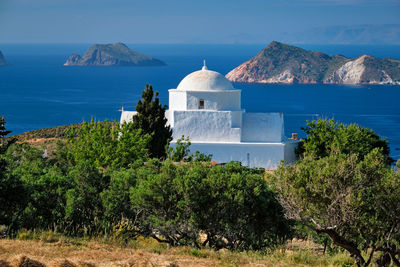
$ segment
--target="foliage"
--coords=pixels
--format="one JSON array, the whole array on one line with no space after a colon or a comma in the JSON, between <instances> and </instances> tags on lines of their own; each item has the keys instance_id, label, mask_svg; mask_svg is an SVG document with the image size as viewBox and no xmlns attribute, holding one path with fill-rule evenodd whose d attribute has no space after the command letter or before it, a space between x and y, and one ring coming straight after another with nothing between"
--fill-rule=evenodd
<instances>
[{"instance_id":1,"label":"foliage","mask_svg":"<svg viewBox=\"0 0 400 267\"><path fill-rule=\"evenodd\" d=\"M165 117L166 105L162 106L158 97L158 92L154 93L151 85L146 85L145 89L142 93L142 99L138 101L136 108L137 114L132 119L132 127L141 130L143 135L149 134L150 140L147 147L148 148L149 156L161 159L166 158L166 149L172 137L172 131L167 123L167 118Z\"/></svg>"},{"instance_id":2,"label":"foliage","mask_svg":"<svg viewBox=\"0 0 400 267\"><path fill-rule=\"evenodd\" d=\"M317 120L313 121L308 121L306 127L302 128L308 136L300 143L296 152L301 157L311 156L318 159L332 155L343 154L357 154L361 160L371 151L375 148L380 148L386 159L386 163L389 164L393 162L393 159L389 157L390 149L386 140L382 139L370 129L364 128L356 124L345 125L341 123L340 124L333 120Z\"/></svg>"},{"instance_id":3,"label":"foliage","mask_svg":"<svg viewBox=\"0 0 400 267\"><path fill-rule=\"evenodd\" d=\"M201 153L197 150L194 155L191 152L189 146L190 148L191 143L188 137L186 139L183 135L180 139L178 139L175 145L175 148L171 147L168 150L168 159L173 161L176 162L189 162L193 161L204 162L210 162L212 157L212 155L208 155Z\"/></svg>"},{"instance_id":4,"label":"foliage","mask_svg":"<svg viewBox=\"0 0 400 267\"><path fill-rule=\"evenodd\" d=\"M153 173L149 176L142 177L137 187L133 189L131 198L134 209L141 211L138 226L143 234L172 245L187 245L199 248L206 245L216 249L225 248L238 250L261 249L284 242L290 234L290 223L283 218L283 210L277 201L260 174L237 163L233 163L223 166L209 167L203 163L195 162L179 165L167 160L160 165L156 164L152 165ZM208 237L201 245L199 241L199 232L205 233Z\"/></svg>"},{"instance_id":5,"label":"foliage","mask_svg":"<svg viewBox=\"0 0 400 267\"><path fill-rule=\"evenodd\" d=\"M241 166L239 162L232 162L222 166L216 166L210 169L205 180L191 179L196 183L191 188L195 191L189 195L192 195L192 201L196 216L196 221L200 229L207 234L207 241L210 247L218 248L223 247L236 250L259 250L267 247L271 247L284 242L291 236L291 231L290 222L285 219L282 207L278 202L263 177L258 170ZM196 170L197 177L201 176L201 168Z\"/></svg>"},{"instance_id":6,"label":"foliage","mask_svg":"<svg viewBox=\"0 0 400 267\"><path fill-rule=\"evenodd\" d=\"M130 187L135 185L135 178L130 168L140 166L147 157L147 151L146 147L149 141L149 135L142 135L140 130L134 129L131 124L124 124L116 126L112 123L91 122L83 124L81 128L70 132L64 151L60 150L67 159L67 174L72 182L72 187L66 192L65 215L65 220L68 225L64 231L74 235L91 235L113 229L114 224L118 222L131 211L127 205Z\"/></svg>"},{"instance_id":7,"label":"foliage","mask_svg":"<svg viewBox=\"0 0 400 267\"><path fill-rule=\"evenodd\" d=\"M169 243L174 246L181 245L197 245L196 240L199 233L192 223L190 217L191 217L190 210L185 204L185 194L181 179L187 166L185 165L181 167L175 165L169 161L161 165L158 161L153 161L143 169L140 175L140 181L137 187L132 190L131 195L132 207L140 212L140 216L138 219L140 232L146 236L150 236L161 242Z\"/></svg>"},{"instance_id":8,"label":"foliage","mask_svg":"<svg viewBox=\"0 0 400 267\"><path fill-rule=\"evenodd\" d=\"M106 189L109 181L109 177L103 174L88 161L81 161L69 171L69 176L72 181L74 186L66 192L65 215L65 219L67 224L65 231L70 234L77 235L91 235L98 234L102 229L102 223L101 219L103 215L103 211L99 194Z\"/></svg>"},{"instance_id":9,"label":"foliage","mask_svg":"<svg viewBox=\"0 0 400 267\"><path fill-rule=\"evenodd\" d=\"M323 233L318 233L298 221L295 221L295 224L293 228L294 234L294 236L298 239L307 241L311 241L322 246L323 246L323 254L336 252L338 251L338 247L332 244L332 242L328 235L327 235Z\"/></svg>"},{"instance_id":10,"label":"foliage","mask_svg":"<svg viewBox=\"0 0 400 267\"><path fill-rule=\"evenodd\" d=\"M126 218L123 221L127 218L135 219L134 215L135 211L131 209L130 198L130 192L136 185L137 181L137 177L135 169L140 167L140 161L132 168L126 169L113 169L108 172L110 179L109 186L100 193L100 197L104 211L104 220L110 225L106 228L116 227L114 226L121 223L122 218Z\"/></svg>"},{"instance_id":11,"label":"foliage","mask_svg":"<svg viewBox=\"0 0 400 267\"><path fill-rule=\"evenodd\" d=\"M116 224L114 226L113 233L114 231L114 236L117 240L121 240L126 244L130 241L132 240L136 240L139 235L140 232L133 221L130 220L125 217L122 217L120 221Z\"/></svg>"},{"instance_id":12,"label":"foliage","mask_svg":"<svg viewBox=\"0 0 400 267\"><path fill-rule=\"evenodd\" d=\"M26 202L25 189L22 182L13 172L13 166L12 168L13 159L11 155L7 153L10 147L15 141L15 139L7 140L5 138L11 131L6 130L5 125L5 119L1 115L0 120L0 190L0 225L7 225L9 230L15 230L18 226L18 217L22 210Z\"/></svg>"},{"instance_id":13,"label":"foliage","mask_svg":"<svg viewBox=\"0 0 400 267\"><path fill-rule=\"evenodd\" d=\"M334 244L346 249L355 260L358 265L368 265L375 251L381 251L390 255L395 262L398 254L400 235L400 176L387 166L387 156L382 154L380 148L376 148L366 155L354 154L334 154L316 160L311 156L307 156L295 166L280 166L276 172L270 177L270 181L280 195L280 201L286 210L287 216L300 221L318 233L324 233L328 235ZM371 253L368 261L363 257L361 251L369 248Z\"/></svg>"},{"instance_id":14,"label":"foliage","mask_svg":"<svg viewBox=\"0 0 400 267\"><path fill-rule=\"evenodd\" d=\"M11 133L11 131L7 130L5 126L6 122L4 117L2 116L0 116L0 155L4 154L10 146L16 142L16 139L14 138L6 138L7 135ZM5 167L5 162L2 162L0 158L0 170Z\"/></svg>"},{"instance_id":15,"label":"foliage","mask_svg":"<svg viewBox=\"0 0 400 267\"><path fill-rule=\"evenodd\" d=\"M141 135L140 131L130 128L125 124L120 126L107 122L82 123L81 128L71 128L66 141L59 141L57 149L54 153L48 153L40 149L32 147L27 144L15 144L8 149L6 154L1 156L2 162L7 162L1 185L0 203L9 209L1 209L1 223L8 225L15 230L21 227L32 229L50 229L67 233L71 235L93 235L113 229L114 225L130 212L129 197L130 186L135 186L136 180L131 169L141 165L147 157L146 147L149 137Z\"/></svg>"},{"instance_id":16,"label":"foliage","mask_svg":"<svg viewBox=\"0 0 400 267\"><path fill-rule=\"evenodd\" d=\"M5 137L12 132L10 131L5 128L5 124L6 122L4 117L2 116L0 116L0 140L1 150L3 151L4 147L8 147L9 146L6 142Z\"/></svg>"},{"instance_id":17,"label":"foliage","mask_svg":"<svg viewBox=\"0 0 400 267\"><path fill-rule=\"evenodd\" d=\"M18 134L13 136L14 137L19 141L26 141L30 139L43 138L62 138L60 139L67 137L68 133L70 132L71 128L81 128L83 123L79 123L77 124L67 125L51 127L47 128L38 129ZM117 123L113 121L113 124L117 125ZM103 122L106 123L110 123L108 122Z\"/></svg>"},{"instance_id":18,"label":"foliage","mask_svg":"<svg viewBox=\"0 0 400 267\"><path fill-rule=\"evenodd\" d=\"M140 130L133 129L130 124L116 125L110 122L97 122L83 123L81 128L72 128L68 136L68 140L66 147L68 154L66 156L70 162L71 166L75 165L81 162L87 161L95 166L96 168L105 169L109 167L127 167L138 159L145 160L147 156L147 147L150 137L142 134Z\"/></svg>"},{"instance_id":19,"label":"foliage","mask_svg":"<svg viewBox=\"0 0 400 267\"><path fill-rule=\"evenodd\" d=\"M27 144L19 144L12 147L9 152L12 159L13 174L18 177L23 184L25 196L28 200L24 208L20 221L23 226L28 229L40 227L46 228L50 228L54 225L62 226L64 219L64 210L63 206L65 201L65 193L71 186L69 179L58 166L52 164L50 160L43 156L43 151L39 149L32 147Z\"/></svg>"},{"instance_id":20,"label":"foliage","mask_svg":"<svg viewBox=\"0 0 400 267\"><path fill-rule=\"evenodd\" d=\"M192 155L190 154L190 150L189 148L191 144L191 143L188 138L184 139L186 138L183 135L181 138L177 140L175 147L175 149L171 147L168 150L168 159L169 159L175 162L182 162L180 161L187 162L192 161Z\"/></svg>"}]
</instances>

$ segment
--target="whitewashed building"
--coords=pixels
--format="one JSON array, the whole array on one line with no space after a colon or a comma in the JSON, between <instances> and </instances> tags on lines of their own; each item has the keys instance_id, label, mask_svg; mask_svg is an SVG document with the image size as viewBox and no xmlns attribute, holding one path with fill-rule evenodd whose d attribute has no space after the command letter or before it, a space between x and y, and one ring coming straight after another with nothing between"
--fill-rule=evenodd
<instances>
[{"instance_id":1,"label":"whitewashed building","mask_svg":"<svg viewBox=\"0 0 400 267\"><path fill-rule=\"evenodd\" d=\"M289 139L284 136L284 121L282 113L246 113L241 106L241 90L235 89L231 82L218 72L208 70L205 64L203 68L188 75L180 82L177 88L169 90L169 110L165 113L173 132L173 140L170 146L175 146L177 140L183 136L189 137L191 143L190 150L212 155L212 160L221 163L232 161L240 161L243 165L251 167L260 167L268 169L275 169L282 160L286 163L293 163L296 159L294 150L298 143L297 139ZM122 110L120 122L130 121L135 112Z\"/></svg>"}]
</instances>

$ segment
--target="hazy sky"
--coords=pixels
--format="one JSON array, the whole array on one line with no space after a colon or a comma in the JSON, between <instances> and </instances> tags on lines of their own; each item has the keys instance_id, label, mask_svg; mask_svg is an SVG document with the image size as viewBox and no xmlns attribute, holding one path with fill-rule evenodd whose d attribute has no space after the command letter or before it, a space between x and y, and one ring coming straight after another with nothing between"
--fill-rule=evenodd
<instances>
[{"instance_id":1,"label":"hazy sky","mask_svg":"<svg viewBox=\"0 0 400 267\"><path fill-rule=\"evenodd\" d=\"M105 43L122 41L128 43L232 43L236 42L265 43L273 39L279 39L287 33L302 31L310 28L336 25L383 24L400 24L400 0L256 0L201 0L197 1L187 0L0 0L0 43Z\"/></svg>"}]
</instances>

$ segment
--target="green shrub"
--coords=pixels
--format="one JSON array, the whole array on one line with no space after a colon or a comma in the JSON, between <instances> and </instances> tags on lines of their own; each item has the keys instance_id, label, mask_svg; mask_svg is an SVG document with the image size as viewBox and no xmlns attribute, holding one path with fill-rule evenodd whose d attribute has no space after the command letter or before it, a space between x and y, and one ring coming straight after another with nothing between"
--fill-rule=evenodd
<instances>
[{"instance_id":1,"label":"green shrub","mask_svg":"<svg viewBox=\"0 0 400 267\"><path fill-rule=\"evenodd\" d=\"M62 238L63 240L63 235L59 233L57 233L53 231L44 231L39 234L39 240L44 242L47 243L54 243L60 241Z\"/></svg>"},{"instance_id":2,"label":"green shrub","mask_svg":"<svg viewBox=\"0 0 400 267\"><path fill-rule=\"evenodd\" d=\"M17 233L17 237L15 238L22 240L32 240L37 239L37 236L35 232L33 231L21 230Z\"/></svg>"},{"instance_id":3,"label":"green shrub","mask_svg":"<svg viewBox=\"0 0 400 267\"><path fill-rule=\"evenodd\" d=\"M283 217L283 209L275 198L275 194L270 190L263 177L258 171L243 167L238 163L230 163L224 166L211 167L206 163L194 162L178 165L170 161L166 161L158 165L154 162L140 171L144 176L139 179L138 186L131 190L132 209L139 211L138 226L142 234L170 244L174 246L182 245L199 248L207 245L215 249L225 248L236 250L262 249L283 243L291 234L290 222ZM199 232L205 233L208 237L201 245L199 241Z\"/></svg>"},{"instance_id":4,"label":"green shrub","mask_svg":"<svg viewBox=\"0 0 400 267\"><path fill-rule=\"evenodd\" d=\"M361 160L369 153L376 148L380 149L381 153L385 157L385 161L388 165L394 161L389 155L390 150L388 142L384 139L382 139L370 129L362 127L356 124L345 125L341 123L337 123L334 119L329 120L321 120L307 121L307 126L301 129L306 132L307 137L301 141L295 152L301 157L311 156L315 159L318 159L332 155L345 154L353 154L358 156Z\"/></svg>"},{"instance_id":5,"label":"green shrub","mask_svg":"<svg viewBox=\"0 0 400 267\"><path fill-rule=\"evenodd\" d=\"M206 250L192 249L189 250L189 255L194 257L201 258L207 258L209 255Z\"/></svg>"}]
</instances>

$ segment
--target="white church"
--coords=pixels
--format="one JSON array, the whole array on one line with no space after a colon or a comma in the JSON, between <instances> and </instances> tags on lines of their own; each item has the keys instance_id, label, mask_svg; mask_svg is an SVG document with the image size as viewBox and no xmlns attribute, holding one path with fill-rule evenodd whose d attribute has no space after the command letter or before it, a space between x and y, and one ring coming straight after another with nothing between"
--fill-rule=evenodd
<instances>
[{"instance_id":1,"label":"white church","mask_svg":"<svg viewBox=\"0 0 400 267\"><path fill-rule=\"evenodd\" d=\"M247 113L241 106L241 90L234 88L231 82L218 72L208 70L204 62L203 68L188 75L180 82L177 88L169 90L169 108L166 112L166 116L173 131L173 139L170 146L175 146L178 139L184 136L189 138L191 143L190 150L212 155L212 160L218 163L225 163L231 161L240 161L244 166L264 168L270 170L276 169L280 162L291 163L296 162L296 156L294 150L298 143L297 139L289 139L284 136L284 121L282 113ZM129 122L136 113L135 111L122 111L120 122Z\"/></svg>"}]
</instances>

